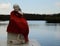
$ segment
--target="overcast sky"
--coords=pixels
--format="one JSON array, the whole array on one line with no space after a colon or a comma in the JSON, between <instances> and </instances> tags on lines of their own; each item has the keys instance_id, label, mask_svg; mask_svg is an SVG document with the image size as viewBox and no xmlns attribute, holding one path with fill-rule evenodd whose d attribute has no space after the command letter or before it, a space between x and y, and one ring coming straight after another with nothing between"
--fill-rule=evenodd
<instances>
[{"instance_id":1,"label":"overcast sky","mask_svg":"<svg viewBox=\"0 0 60 46\"><path fill-rule=\"evenodd\" d=\"M0 0L0 14L11 14L9 13L13 10L12 6L15 4L18 4L21 8L24 13L33 13L38 14L36 13L41 14L49 14L60 13L60 0Z\"/></svg>"}]
</instances>

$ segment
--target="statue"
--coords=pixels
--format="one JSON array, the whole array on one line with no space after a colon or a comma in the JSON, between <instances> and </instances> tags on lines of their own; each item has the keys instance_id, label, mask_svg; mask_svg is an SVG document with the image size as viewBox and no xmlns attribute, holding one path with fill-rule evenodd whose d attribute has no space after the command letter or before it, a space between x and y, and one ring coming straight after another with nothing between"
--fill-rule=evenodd
<instances>
[{"instance_id":1,"label":"statue","mask_svg":"<svg viewBox=\"0 0 60 46\"><path fill-rule=\"evenodd\" d=\"M8 41L7 39L8 43L12 43L16 42L20 44L23 43L28 43L29 41L28 37L29 31L29 27L27 21L24 17L22 12L19 6L20 5L15 4L14 6L13 4L13 9L14 9L10 14L10 19L7 29Z\"/></svg>"}]
</instances>

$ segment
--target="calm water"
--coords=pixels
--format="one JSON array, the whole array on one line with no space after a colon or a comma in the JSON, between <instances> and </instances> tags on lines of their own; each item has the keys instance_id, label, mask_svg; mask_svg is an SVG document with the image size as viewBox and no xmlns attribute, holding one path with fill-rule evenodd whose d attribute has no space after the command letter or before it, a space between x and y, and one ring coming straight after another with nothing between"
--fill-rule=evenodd
<instances>
[{"instance_id":1,"label":"calm water","mask_svg":"<svg viewBox=\"0 0 60 46\"><path fill-rule=\"evenodd\" d=\"M36 39L41 45L42 46L60 46L60 24L58 23L54 24L56 23L47 23L44 21L28 21L29 27L30 29L29 38ZM7 22L2 23L4 22L0 22L0 40L6 39L7 35L6 30L8 24L8 20Z\"/></svg>"}]
</instances>

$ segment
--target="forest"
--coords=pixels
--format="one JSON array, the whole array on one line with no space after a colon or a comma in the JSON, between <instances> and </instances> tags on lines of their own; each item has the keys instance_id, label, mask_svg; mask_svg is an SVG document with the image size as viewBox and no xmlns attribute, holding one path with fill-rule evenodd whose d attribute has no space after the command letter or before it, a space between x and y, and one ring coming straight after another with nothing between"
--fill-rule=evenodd
<instances>
[{"instance_id":1,"label":"forest","mask_svg":"<svg viewBox=\"0 0 60 46\"><path fill-rule=\"evenodd\" d=\"M28 20L44 20L48 23L60 23L60 13L56 14L33 14L25 13L23 14L24 18L26 18ZM10 20L10 15L0 15L0 21L5 21Z\"/></svg>"}]
</instances>

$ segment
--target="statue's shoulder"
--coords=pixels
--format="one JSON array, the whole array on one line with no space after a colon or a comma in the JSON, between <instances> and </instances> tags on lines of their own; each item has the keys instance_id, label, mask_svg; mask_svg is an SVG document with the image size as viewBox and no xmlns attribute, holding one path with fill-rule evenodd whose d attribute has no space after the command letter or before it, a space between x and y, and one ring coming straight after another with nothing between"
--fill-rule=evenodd
<instances>
[{"instance_id":1,"label":"statue's shoulder","mask_svg":"<svg viewBox=\"0 0 60 46\"><path fill-rule=\"evenodd\" d=\"M13 11L10 12L10 14L13 14L17 12L13 10Z\"/></svg>"},{"instance_id":2,"label":"statue's shoulder","mask_svg":"<svg viewBox=\"0 0 60 46\"><path fill-rule=\"evenodd\" d=\"M11 13L16 12L14 10L9 13Z\"/></svg>"}]
</instances>

